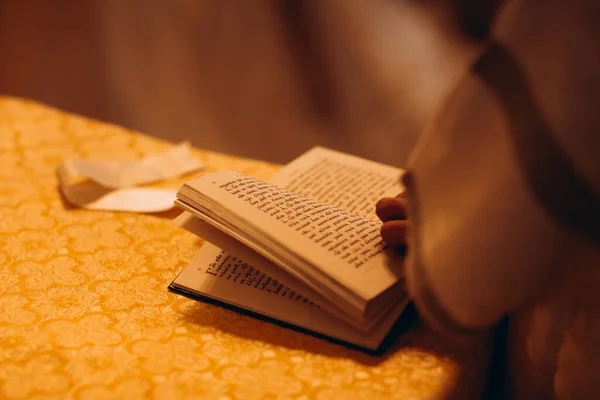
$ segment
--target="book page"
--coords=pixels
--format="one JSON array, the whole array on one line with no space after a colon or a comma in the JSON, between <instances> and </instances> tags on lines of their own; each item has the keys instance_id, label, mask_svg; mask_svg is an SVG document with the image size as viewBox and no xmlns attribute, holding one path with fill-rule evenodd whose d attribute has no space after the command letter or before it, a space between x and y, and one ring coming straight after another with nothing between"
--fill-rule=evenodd
<instances>
[{"instance_id":1,"label":"book page","mask_svg":"<svg viewBox=\"0 0 600 400\"><path fill-rule=\"evenodd\" d=\"M340 320L332 318L330 314L323 312L318 305L291 289L281 284L234 256L222 252L214 246L204 246L171 285L171 289L182 291L189 295L206 297L244 309L314 332L365 348L373 350L377 349L407 304L407 299L398 299L396 306L391 309L381 322L368 331L362 331Z\"/></svg>"},{"instance_id":2,"label":"book page","mask_svg":"<svg viewBox=\"0 0 600 400\"><path fill-rule=\"evenodd\" d=\"M383 197L393 197L403 191L400 178L404 171L400 169L320 147L316 147L290 163L274 176L269 182L300 195L333 205L346 211L376 220L375 205L378 200Z\"/></svg>"},{"instance_id":3,"label":"book page","mask_svg":"<svg viewBox=\"0 0 600 400\"><path fill-rule=\"evenodd\" d=\"M224 180L220 182L219 188L235 197L236 201L242 201L269 218L274 223L278 223L301 235L328 252L336 256L346 264L355 269L360 268L370 260L384 251L384 244L379 234L380 223L366 219L358 215L350 213L334 206L305 197L254 178L234 173L228 176L222 175L212 175L211 179L218 179L214 176L224 176ZM248 212L240 213L249 218ZM268 229L266 220L263 227Z\"/></svg>"}]
</instances>

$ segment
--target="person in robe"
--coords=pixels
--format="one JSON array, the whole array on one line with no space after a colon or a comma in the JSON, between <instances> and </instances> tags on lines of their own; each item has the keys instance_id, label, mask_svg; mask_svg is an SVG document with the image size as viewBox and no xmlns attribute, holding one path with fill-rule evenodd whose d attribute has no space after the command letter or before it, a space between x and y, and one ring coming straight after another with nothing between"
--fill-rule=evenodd
<instances>
[{"instance_id":1,"label":"person in robe","mask_svg":"<svg viewBox=\"0 0 600 400\"><path fill-rule=\"evenodd\" d=\"M475 342L493 333L495 356L490 361L497 385L491 393L507 399L600 399L600 3L588 0L517 0L504 2L490 21L482 51L456 86L411 153L403 180L406 190L400 197L380 200L376 209L383 222L381 236L392 246L406 246L406 276L408 289L423 320L446 337ZM470 392L466 397L480 398L481 393ZM459 1L453 5L464 7L467 2Z\"/></svg>"}]
</instances>

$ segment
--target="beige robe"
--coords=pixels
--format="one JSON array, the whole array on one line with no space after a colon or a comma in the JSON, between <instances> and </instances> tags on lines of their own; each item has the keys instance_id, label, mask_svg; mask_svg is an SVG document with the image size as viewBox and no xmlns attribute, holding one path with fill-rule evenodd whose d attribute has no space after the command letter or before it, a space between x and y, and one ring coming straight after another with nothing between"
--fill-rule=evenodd
<instances>
[{"instance_id":1,"label":"beige robe","mask_svg":"<svg viewBox=\"0 0 600 400\"><path fill-rule=\"evenodd\" d=\"M508 316L507 397L519 399L557 398L562 399L600 399L600 7L596 1L535 1L514 1L504 9L493 32L492 43L447 100L442 111L411 155L405 179L408 189L411 229L407 267L409 288L422 315L436 328L460 336L478 337Z\"/></svg>"}]
</instances>

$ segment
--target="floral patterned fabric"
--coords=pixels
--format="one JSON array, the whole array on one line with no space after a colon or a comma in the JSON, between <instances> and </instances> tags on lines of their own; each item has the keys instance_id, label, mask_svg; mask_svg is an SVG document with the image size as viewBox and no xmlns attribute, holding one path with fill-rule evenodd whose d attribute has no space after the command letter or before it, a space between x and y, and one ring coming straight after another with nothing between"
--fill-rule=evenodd
<instances>
[{"instance_id":1,"label":"floral patterned fabric","mask_svg":"<svg viewBox=\"0 0 600 400\"><path fill-rule=\"evenodd\" d=\"M464 348L444 342L418 322L381 357L374 357L218 307L190 300L167 292L167 286L201 246L203 241L171 224L176 212L146 215L90 211L73 208L63 201L57 189L56 169L65 157L75 156L99 160L137 158L165 150L169 144L121 128L75 116L20 99L2 98L0 102L0 399L135 399L139 398L216 399L310 398L325 399L424 399L440 393L457 378L461 363L470 357ZM204 172L233 169L266 180L278 169L276 165L197 150L195 154L210 167ZM155 185L177 188L191 176Z\"/></svg>"}]
</instances>

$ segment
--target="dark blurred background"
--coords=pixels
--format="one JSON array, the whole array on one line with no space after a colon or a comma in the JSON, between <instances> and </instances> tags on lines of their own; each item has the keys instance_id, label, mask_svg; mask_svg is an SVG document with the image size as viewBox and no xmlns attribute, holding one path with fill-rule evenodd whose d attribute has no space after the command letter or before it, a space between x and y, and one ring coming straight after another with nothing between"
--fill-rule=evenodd
<instances>
[{"instance_id":1,"label":"dark blurred background","mask_svg":"<svg viewBox=\"0 0 600 400\"><path fill-rule=\"evenodd\" d=\"M0 0L0 94L31 98L65 110L111 122L154 136L174 141L189 140L196 146L226 153L284 163L316 144L400 166L438 105L474 53L476 46L445 29L446 16L434 2L385 0L329 0L325 1L279 0Z\"/></svg>"}]
</instances>

